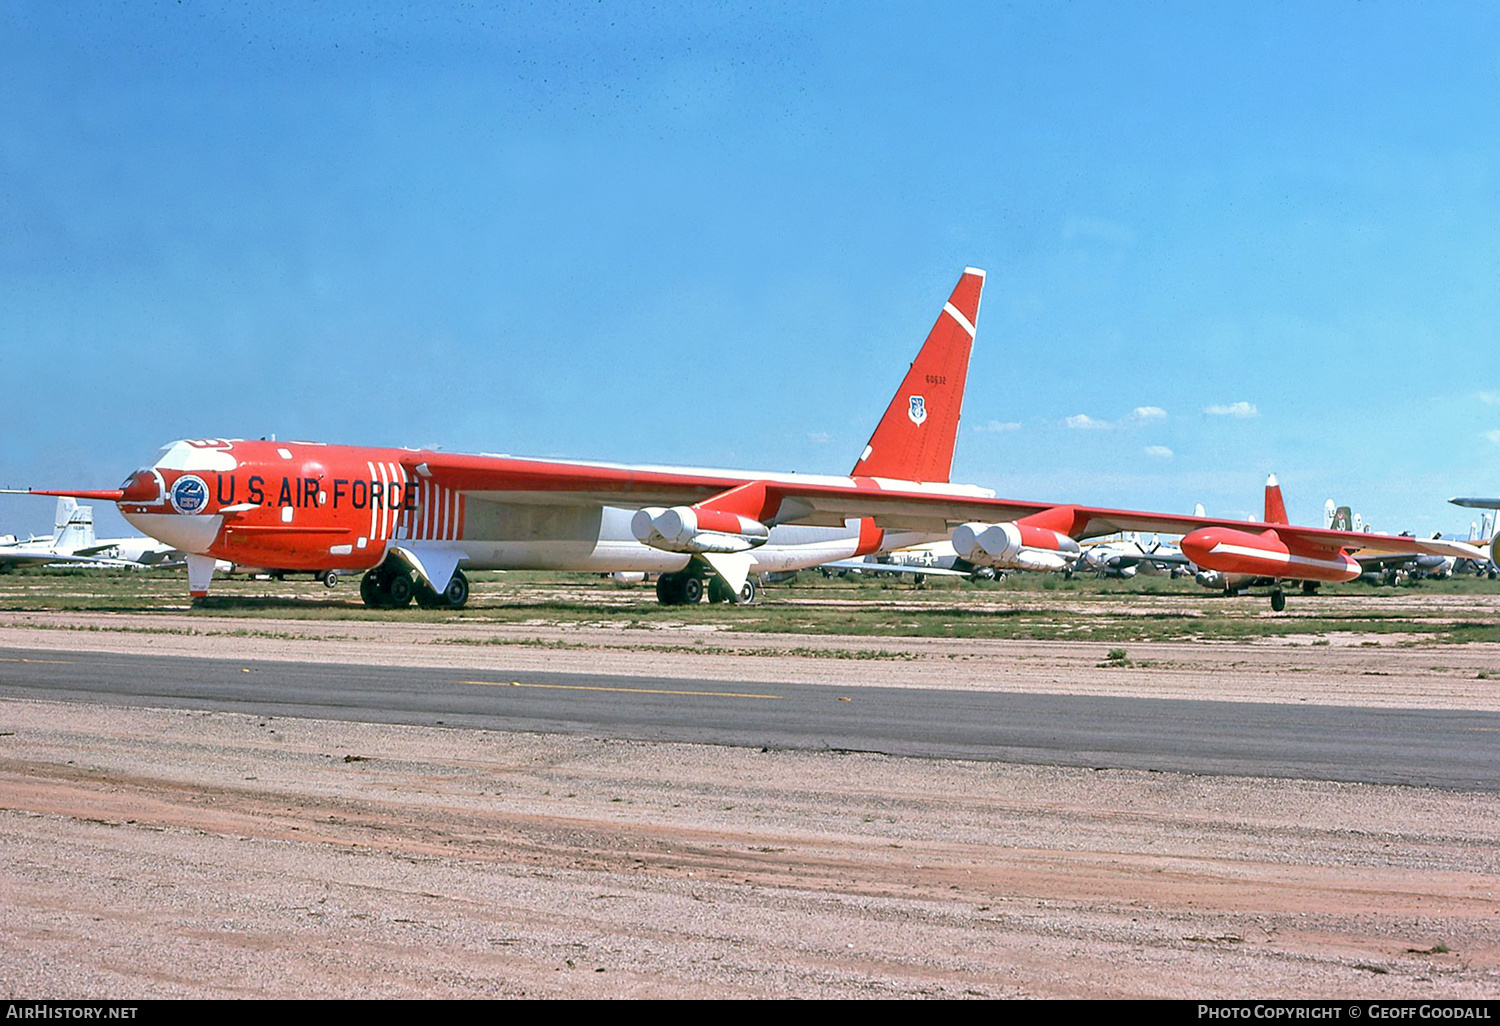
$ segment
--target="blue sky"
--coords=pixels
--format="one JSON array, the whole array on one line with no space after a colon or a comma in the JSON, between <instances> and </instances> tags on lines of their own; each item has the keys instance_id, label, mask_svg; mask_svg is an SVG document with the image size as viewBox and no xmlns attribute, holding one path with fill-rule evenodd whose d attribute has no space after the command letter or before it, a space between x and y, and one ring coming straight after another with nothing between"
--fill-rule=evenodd
<instances>
[{"instance_id":1,"label":"blue sky","mask_svg":"<svg viewBox=\"0 0 1500 1026\"><path fill-rule=\"evenodd\" d=\"M1293 519L1314 523L1331 495L1385 530L1465 531L1472 514L1446 506L1450 494L1500 494L1500 9L1474 3L669 4L16 3L0 5L0 356L11 373L0 419L0 485L111 487L175 437L277 437L616 460L846 473L965 264L989 270L954 476L1013 497L1229 515L1258 510L1265 474L1280 475ZM45 530L49 502L0 500L0 531Z\"/></svg>"}]
</instances>

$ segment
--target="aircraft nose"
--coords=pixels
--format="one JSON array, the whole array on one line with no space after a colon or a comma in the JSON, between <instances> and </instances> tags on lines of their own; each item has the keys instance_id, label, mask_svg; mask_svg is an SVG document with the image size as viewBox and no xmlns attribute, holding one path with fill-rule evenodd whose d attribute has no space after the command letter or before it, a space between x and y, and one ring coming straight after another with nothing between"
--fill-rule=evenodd
<instances>
[{"instance_id":1,"label":"aircraft nose","mask_svg":"<svg viewBox=\"0 0 1500 1026\"><path fill-rule=\"evenodd\" d=\"M156 474L149 469L141 469L132 474L122 485L123 494L119 501L127 503L148 504L159 502L162 496L160 482Z\"/></svg>"}]
</instances>

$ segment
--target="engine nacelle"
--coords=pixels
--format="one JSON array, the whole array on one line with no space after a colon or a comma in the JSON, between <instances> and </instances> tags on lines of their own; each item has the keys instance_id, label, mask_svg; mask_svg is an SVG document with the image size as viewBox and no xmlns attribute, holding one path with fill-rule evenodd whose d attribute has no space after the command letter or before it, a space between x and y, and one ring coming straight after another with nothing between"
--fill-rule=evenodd
<instances>
[{"instance_id":1,"label":"engine nacelle","mask_svg":"<svg viewBox=\"0 0 1500 1026\"><path fill-rule=\"evenodd\" d=\"M682 553L730 553L743 552L765 544L769 537L769 528L754 519L722 511L678 506L667 509L648 507L637 511L632 519L632 534L643 544L666 551Z\"/></svg>"},{"instance_id":2,"label":"engine nacelle","mask_svg":"<svg viewBox=\"0 0 1500 1026\"><path fill-rule=\"evenodd\" d=\"M956 553L971 564L999 569L1054 571L1066 569L1079 552L1079 546L1071 537L1048 529L1009 522L995 524L975 523L962 524L953 531L952 540Z\"/></svg>"}]
</instances>

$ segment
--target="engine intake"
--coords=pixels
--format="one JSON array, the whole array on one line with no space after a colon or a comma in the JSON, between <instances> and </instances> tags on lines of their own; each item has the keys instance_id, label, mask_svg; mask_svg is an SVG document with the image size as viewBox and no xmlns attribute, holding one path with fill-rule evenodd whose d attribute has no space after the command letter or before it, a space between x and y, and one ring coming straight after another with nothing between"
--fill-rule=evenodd
<instances>
[{"instance_id":1,"label":"engine intake","mask_svg":"<svg viewBox=\"0 0 1500 1026\"><path fill-rule=\"evenodd\" d=\"M747 551L766 543L770 537L767 526L751 518L716 510L678 506L667 509L648 507L637 511L632 519L632 534L643 544L666 551L682 553L734 553Z\"/></svg>"},{"instance_id":2,"label":"engine intake","mask_svg":"<svg viewBox=\"0 0 1500 1026\"><path fill-rule=\"evenodd\" d=\"M1081 551L1077 542L1069 536L1045 528L1009 522L995 524L975 523L962 524L953 531L952 540L956 553L971 564L1002 569L1053 571L1066 569Z\"/></svg>"}]
</instances>

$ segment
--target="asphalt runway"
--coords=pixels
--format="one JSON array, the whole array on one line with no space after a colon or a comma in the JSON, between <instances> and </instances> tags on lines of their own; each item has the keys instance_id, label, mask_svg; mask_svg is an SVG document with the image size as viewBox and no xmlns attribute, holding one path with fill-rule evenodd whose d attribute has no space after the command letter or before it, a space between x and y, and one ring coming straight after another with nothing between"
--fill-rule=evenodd
<instances>
[{"instance_id":1,"label":"asphalt runway","mask_svg":"<svg viewBox=\"0 0 1500 1026\"><path fill-rule=\"evenodd\" d=\"M787 684L700 682L600 673L528 673L521 678L494 671L234 660L106 653L0 649L0 696L351 721L808 750L857 751L936 759L952 758L1036 764L1500 790L1500 714L1490 712L1389 709Z\"/></svg>"}]
</instances>

